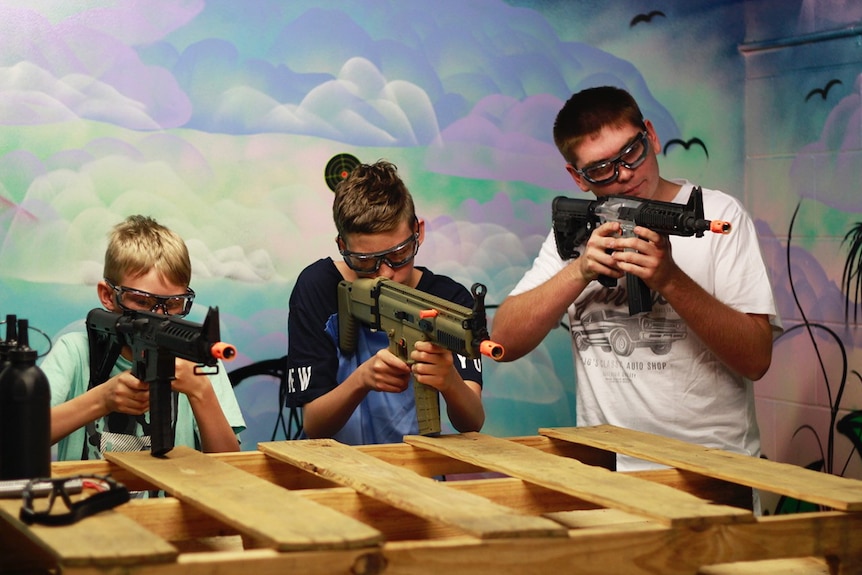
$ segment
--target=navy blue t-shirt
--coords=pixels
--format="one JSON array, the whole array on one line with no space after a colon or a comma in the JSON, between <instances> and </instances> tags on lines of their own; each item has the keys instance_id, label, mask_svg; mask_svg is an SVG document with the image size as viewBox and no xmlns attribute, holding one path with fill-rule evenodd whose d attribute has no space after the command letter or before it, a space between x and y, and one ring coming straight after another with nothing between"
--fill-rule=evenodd
<instances>
[{"instance_id":1,"label":"navy blue t-shirt","mask_svg":"<svg viewBox=\"0 0 862 575\"><path fill-rule=\"evenodd\" d=\"M324 258L310 265L300 273L289 300L288 401L299 405L307 403L331 391L360 364L377 351L389 345L385 334L360 327L359 344L355 353L346 358L337 347L338 284L344 280L331 258ZM412 392L399 394L383 393L369 393L345 428L352 427L353 431L344 430L345 436L335 438L350 444L400 442L405 433L418 433ZM416 289L469 308L473 307L473 297L465 287L446 276L436 275L426 268L416 266L422 274ZM481 361L457 357L454 363L462 378L482 384Z\"/></svg>"}]
</instances>

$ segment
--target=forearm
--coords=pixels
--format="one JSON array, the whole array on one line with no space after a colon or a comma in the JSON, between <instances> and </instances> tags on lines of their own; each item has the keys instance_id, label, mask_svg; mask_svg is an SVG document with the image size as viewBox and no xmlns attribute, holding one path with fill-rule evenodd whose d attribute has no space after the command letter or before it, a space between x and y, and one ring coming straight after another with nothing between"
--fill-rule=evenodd
<instances>
[{"instance_id":1,"label":"forearm","mask_svg":"<svg viewBox=\"0 0 862 575\"><path fill-rule=\"evenodd\" d=\"M734 372L753 381L761 378L767 370L771 362L773 344L772 329L765 315L749 314L735 310L711 295L684 273L681 273L663 289L662 295L692 330L719 360Z\"/></svg>"},{"instance_id":2,"label":"forearm","mask_svg":"<svg viewBox=\"0 0 862 575\"><path fill-rule=\"evenodd\" d=\"M188 396L191 407L200 432L202 452L212 453L236 451L240 449L239 442L221 407L214 389L209 384L200 394Z\"/></svg>"},{"instance_id":3,"label":"forearm","mask_svg":"<svg viewBox=\"0 0 862 575\"><path fill-rule=\"evenodd\" d=\"M91 422L105 416L108 412L104 402L100 395L101 390L98 386L89 391L51 409L51 444L55 443Z\"/></svg>"},{"instance_id":4,"label":"forearm","mask_svg":"<svg viewBox=\"0 0 862 575\"><path fill-rule=\"evenodd\" d=\"M454 428L460 432L478 431L482 428L485 418L484 408L481 399L481 387L478 383L471 381L465 381L456 373L457 381L446 392L442 394L446 402L448 416Z\"/></svg>"},{"instance_id":5,"label":"forearm","mask_svg":"<svg viewBox=\"0 0 862 575\"><path fill-rule=\"evenodd\" d=\"M360 374L356 371L342 383L327 393L306 404L303 409L303 429L309 438L326 438L331 437L343 428L355 410L368 393L368 389L359 383Z\"/></svg>"},{"instance_id":6,"label":"forearm","mask_svg":"<svg viewBox=\"0 0 862 575\"><path fill-rule=\"evenodd\" d=\"M531 290L514 296L507 297L494 315L492 323L492 340L503 346L506 351L501 361L512 361L522 357L537 347L552 329L556 328L568 308L590 283L584 279L578 266L573 262L568 265L550 280Z\"/></svg>"}]
</instances>

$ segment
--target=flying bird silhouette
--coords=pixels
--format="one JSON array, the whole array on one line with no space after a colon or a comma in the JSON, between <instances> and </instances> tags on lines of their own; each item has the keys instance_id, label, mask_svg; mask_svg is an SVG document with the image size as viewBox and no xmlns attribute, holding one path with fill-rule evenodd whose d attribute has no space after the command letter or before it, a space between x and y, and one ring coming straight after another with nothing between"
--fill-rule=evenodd
<instances>
[{"instance_id":1,"label":"flying bird silhouette","mask_svg":"<svg viewBox=\"0 0 862 575\"><path fill-rule=\"evenodd\" d=\"M815 95L819 94L821 96L822 100L826 100L828 93L833 86L843 83L838 79L832 79L822 88L817 88L810 91L806 96L805 101L807 101Z\"/></svg>"},{"instance_id":2,"label":"flying bird silhouette","mask_svg":"<svg viewBox=\"0 0 862 575\"><path fill-rule=\"evenodd\" d=\"M700 146L703 150L708 160L709 157L707 148L704 142L700 138L695 137L685 141L681 139L672 139L668 141L665 145L663 149L663 154L666 155L669 148L673 145L679 145L683 146L687 150L689 150L691 146L695 145Z\"/></svg>"},{"instance_id":3,"label":"flying bird silhouette","mask_svg":"<svg viewBox=\"0 0 862 575\"><path fill-rule=\"evenodd\" d=\"M653 10L648 13L642 13L635 16L630 22L630 27L633 27L637 24L642 22L649 23L653 20L654 17L658 16L667 17L663 12L657 10Z\"/></svg>"}]
</instances>

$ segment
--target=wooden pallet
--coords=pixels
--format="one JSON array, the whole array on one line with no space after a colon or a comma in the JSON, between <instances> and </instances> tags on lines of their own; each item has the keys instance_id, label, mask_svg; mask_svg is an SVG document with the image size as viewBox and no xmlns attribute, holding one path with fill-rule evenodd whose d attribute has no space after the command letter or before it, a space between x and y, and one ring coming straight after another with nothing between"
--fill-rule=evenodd
<instances>
[{"instance_id":1,"label":"wooden pallet","mask_svg":"<svg viewBox=\"0 0 862 575\"><path fill-rule=\"evenodd\" d=\"M110 453L107 461L54 463L53 476L109 473L132 489L164 489L172 497L134 501L66 527L26 526L17 519L20 501L0 499L0 573L48 570L84 575L124 573L146 575L337 573L361 575L415 573L477 574L534 573L705 575L744 573L862 573L862 482L741 456L603 425L595 428L542 429L536 437L501 439L478 433L433 437L408 436L402 444L349 447L327 439L261 443L258 452L206 455L180 447L160 459L145 453ZM757 518L748 509L752 486L829 507L821 512ZM610 472L616 452L670 464L669 469L631 473Z\"/></svg>"}]
</instances>

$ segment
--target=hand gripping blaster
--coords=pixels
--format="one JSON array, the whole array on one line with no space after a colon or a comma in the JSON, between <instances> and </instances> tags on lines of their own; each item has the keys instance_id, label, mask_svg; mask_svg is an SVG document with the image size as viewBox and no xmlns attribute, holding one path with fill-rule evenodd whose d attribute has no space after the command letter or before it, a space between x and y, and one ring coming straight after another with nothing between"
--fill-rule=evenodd
<instances>
[{"instance_id":1,"label":"hand gripping blaster","mask_svg":"<svg viewBox=\"0 0 862 575\"><path fill-rule=\"evenodd\" d=\"M646 200L621 196L608 196L593 200L579 200L560 196L554 199L552 205L553 230L558 253L563 260L580 257L580 252L576 249L584 244L594 229L605 222L620 222L622 237L632 237L634 226L645 227L662 234L669 235L702 237L706 231L727 235L731 230L731 224L725 221L704 219L702 188L694 187L687 204ZM630 274L626 274L629 311L631 315L645 311L651 311L652 299L649 289L641 279ZM617 279L606 276L600 276L599 281L604 287L615 287Z\"/></svg>"},{"instance_id":2,"label":"hand gripping blaster","mask_svg":"<svg viewBox=\"0 0 862 575\"><path fill-rule=\"evenodd\" d=\"M175 376L175 359L180 358L218 369L218 360L232 360L236 354L236 347L220 341L220 333L218 308L210 307L202 325L175 317L143 311L125 311L121 314L98 308L89 312L86 322L90 346L91 368L91 380L100 383L106 380L122 348L128 346L133 354L131 374L150 385L150 420L151 452L152 456L162 456L174 447L174 423L175 411L171 383Z\"/></svg>"},{"instance_id":3,"label":"hand gripping blaster","mask_svg":"<svg viewBox=\"0 0 862 575\"><path fill-rule=\"evenodd\" d=\"M389 336L389 351L410 365L410 353L417 341L430 341L451 351L471 359L479 358L481 353L498 361L503 357L504 348L489 340L484 302L487 287L478 283L473 285L471 291L474 298L473 310L384 278L360 278L353 282L341 281L338 288L339 348L345 353L352 353L356 347L358 322L372 329L384 331ZM420 434L425 435L441 432L437 391L432 387L414 382L415 401Z\"/></svg>"}]
</instances>

